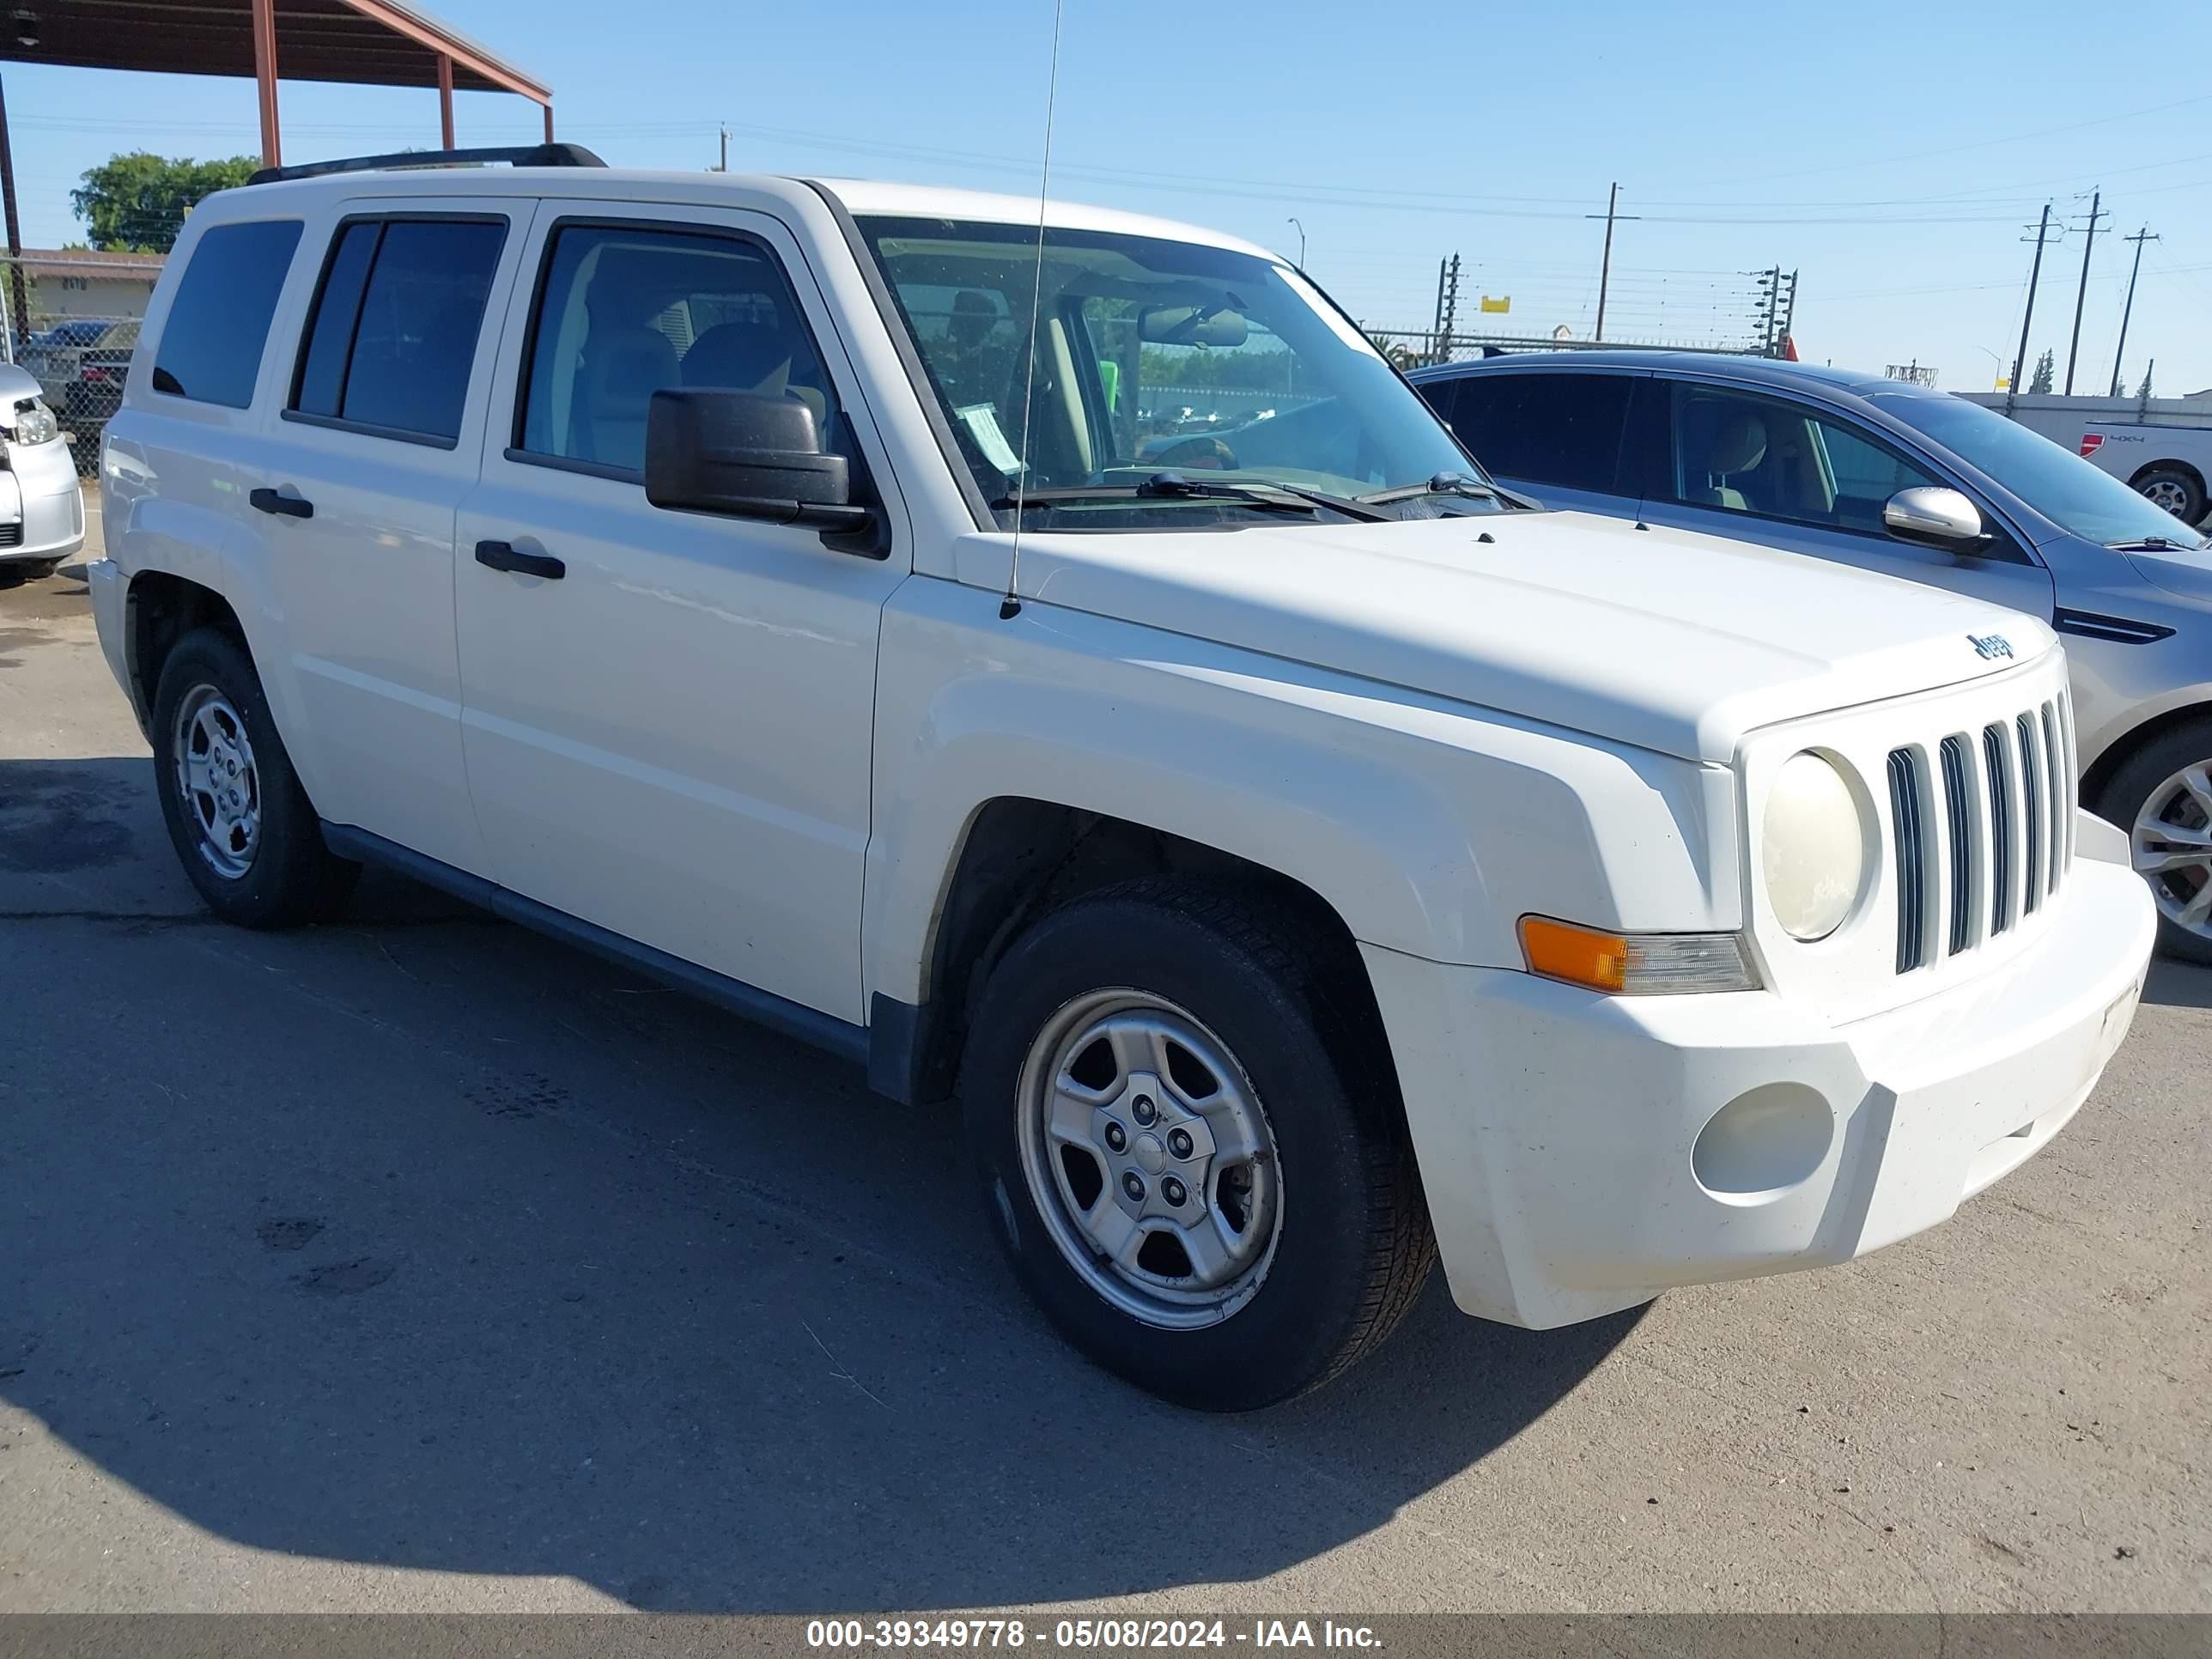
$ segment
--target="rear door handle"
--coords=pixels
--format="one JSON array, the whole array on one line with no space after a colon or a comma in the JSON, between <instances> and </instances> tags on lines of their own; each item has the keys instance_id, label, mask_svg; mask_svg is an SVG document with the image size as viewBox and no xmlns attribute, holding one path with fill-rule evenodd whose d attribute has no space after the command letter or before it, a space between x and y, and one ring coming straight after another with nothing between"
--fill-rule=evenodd
<instances>
[{"instance_id":1,"label":"rear door handle","mask_svg":"<svg viewBox=\"0 0 2212 1659\"><path fill-rule=\"evenodd\" d=\"M517 550L510 543L498 540L486 540L477 543L474 554L477 562L494 569L536 576L549 580L560 580L565 575L565 562L554 556Z\"/></svg>"},{"instance_id":2,"label":"rear door handle","mask_svg":"<svg viewBox=\"0 0 2212 1659\"><path fill-rule=\"evenodd\" d=\"M314 510L312 502L295 495L284 494L273 488L262 487L250 489L249 504L255 509L264 513L306 520L313 518Z\"/></svg>"}]
</instances>

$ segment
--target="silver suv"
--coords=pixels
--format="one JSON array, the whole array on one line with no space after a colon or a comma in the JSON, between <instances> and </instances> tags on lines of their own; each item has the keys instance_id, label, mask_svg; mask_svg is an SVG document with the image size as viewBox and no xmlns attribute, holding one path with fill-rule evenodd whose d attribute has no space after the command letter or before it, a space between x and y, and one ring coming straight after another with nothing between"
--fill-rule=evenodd
<instances>
[{"instance_id":1,"label":"silver suv","mask_svg":"<svg viewBox=\"0 0 2212 1659\"><path fill-rule=\"evenodd\" d=\"M2169 954L2212 963L2212 556L2205 538L2124 485L2027 428L1951 394L1852 372L1764 360L1647 350L1510 356L1414 371L1414 383L1490 472L1554 506L1757 542L1990 599L2046 619L2066 640L2075 708L2083 804L2130 834L2135 866L2150 884L2161 916L2161 945Z\"/></svg>"}]
</instances>

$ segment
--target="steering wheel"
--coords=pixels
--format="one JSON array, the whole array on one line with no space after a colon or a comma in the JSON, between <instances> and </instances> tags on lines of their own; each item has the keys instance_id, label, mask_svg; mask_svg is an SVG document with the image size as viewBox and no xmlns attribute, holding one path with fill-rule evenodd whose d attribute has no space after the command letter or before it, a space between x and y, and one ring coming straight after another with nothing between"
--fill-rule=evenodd
<instances>
[{"instance_id":1,"label":"steering wheel","mask_svg":"<svg viewBox=\"0 0 2212 1659\"><path fill-rule=\"evenodd\" d=\"M1148 467L1164 470L1190 469L1235 471L1241 465L1236 454L1225 442L1214 436L1196 434L1169 442L1145 456L1144 464Z\"/></svg>"}]
</instances>

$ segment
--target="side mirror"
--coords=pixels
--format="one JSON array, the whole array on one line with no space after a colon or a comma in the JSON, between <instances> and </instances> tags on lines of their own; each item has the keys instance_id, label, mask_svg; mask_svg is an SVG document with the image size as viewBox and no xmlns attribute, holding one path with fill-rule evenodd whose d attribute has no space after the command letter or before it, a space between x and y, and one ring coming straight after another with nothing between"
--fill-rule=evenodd
<instances>
[{"instance_id":1,"label":"side mirror","mask_svg":"<svg viewBox=\"0 0 2212 1659\"><path fill-rule=\"evenodd\" d=\"M1968 552L1990 540L1979 511L1965 494L1947 487L1921 486L1902 489L1891 497L1884 507L1883 522L1889 532L1901 539L1957 552Z\"/></svg>"},{"instance_id":2,"label":"side mirror","mask_svg":"<svg viewBox=\"0 0 2212 1659\"><path fill-rule=\"evenodd\" d=\"M848 459L823 451L811 407L797 398L728 390L663 388L653 392L648 411L644 483L647 501L657 507L811 526L848 533L869 530L877 521L872 509L854 502Z\"/></svg>"}]
</instances>

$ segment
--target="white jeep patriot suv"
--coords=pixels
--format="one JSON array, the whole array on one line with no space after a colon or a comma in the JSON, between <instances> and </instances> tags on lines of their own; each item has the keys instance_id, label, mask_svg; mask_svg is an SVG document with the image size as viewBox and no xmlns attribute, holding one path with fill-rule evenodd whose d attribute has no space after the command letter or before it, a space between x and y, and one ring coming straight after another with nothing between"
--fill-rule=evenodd
<instances>
[{"instance_id":1,"label":"white jeep patriot suv","mask_svg":"<svg viewBox=\"0 0 2212 1659\"><path fill-rule=\"evenodd\" d=\"M2154 936L2154 909L2119 834L2076 812L2065 662L2043 624L1984 604L1720 539L1537 509L1497 489L1346 318L1285 260L1231 239L1113 212L876 184L616 171L552 147L511 167L350 163L276 173L199 206L163 274L103 456L110 559L91 573L103 647L149 735L162 806L185 868L216 914L258 927L326 915L376 860L863 1062L876 1090L909 1105L961 1100L985 1205L1028 1291L1084 1352L1164 1396L1207 1408L1255 1407L1313 1387L1383 1340L1440 1253L1458 1305L1486 1318L1548 1328L1638 1304L1667 1287L1841 1261L1933 1224L2039 1149L2081 1104L2130 1024Z\"/></svg>"}]
</instances>

